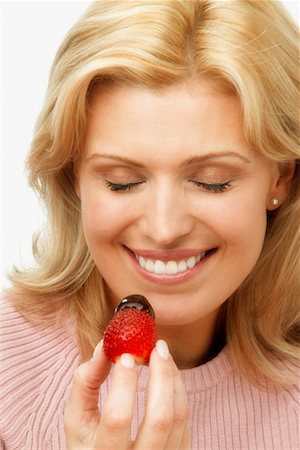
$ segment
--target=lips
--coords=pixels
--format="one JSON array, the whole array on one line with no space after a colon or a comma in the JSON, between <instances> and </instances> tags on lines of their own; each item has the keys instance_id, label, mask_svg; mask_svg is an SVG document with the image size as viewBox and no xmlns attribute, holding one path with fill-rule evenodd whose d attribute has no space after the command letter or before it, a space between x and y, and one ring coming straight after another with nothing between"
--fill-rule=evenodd
<instances>
[{"instance_id":1,"label":"lips","mask_svg":"<svg viewBox=\"0 0 300 450\"><path fill-rule=\"evenodd\" d=\"M164 261L160 259L156 259L148 258L134 253L140 267L150 273L153 273L157 275L176 275L179 273L183 273L195 267L195 265L205 257L206 252L202 252L197 255L188 257L188 258L177 260L172 259Z\"/></svg>"}]
</instances>

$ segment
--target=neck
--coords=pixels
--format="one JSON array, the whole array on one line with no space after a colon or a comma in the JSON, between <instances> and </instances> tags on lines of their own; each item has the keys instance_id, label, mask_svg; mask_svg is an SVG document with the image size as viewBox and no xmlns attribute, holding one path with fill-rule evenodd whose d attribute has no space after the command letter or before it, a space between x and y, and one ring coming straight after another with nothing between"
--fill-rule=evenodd
<instances>
[{"instance_id":1,"label":"neck","mask_svg":"<svg viewBox=\"0 0 300 450\"><path fill-rule=\"evenodd\" d=\"M171 354L178 368L182 370L193 368L205 363L217 355L225 344L225 339L222 325L219 319L219 312L217 311L196 322L179 326L158 326L158 335L168 343Z\"/></svg>"}]
</instances>

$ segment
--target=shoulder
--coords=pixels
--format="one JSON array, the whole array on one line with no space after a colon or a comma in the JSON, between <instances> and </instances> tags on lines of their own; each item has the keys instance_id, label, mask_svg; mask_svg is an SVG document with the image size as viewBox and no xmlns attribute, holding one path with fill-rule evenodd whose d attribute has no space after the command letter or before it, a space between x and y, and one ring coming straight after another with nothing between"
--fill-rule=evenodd
<instances>
[{"instance_id":1,"label":"shoulder","mask_svg":"<svg viewBox=\"0 0 300 450\"><path fill-rule=\"evenodd\" d=\"M47 427L57 420L57 416L62 414L67 389L70 383L74 369L79 363L79 359L76 342L72 330L63 325L50 327L32 324L18 313L10 304L8 300L4 298L1 302L1 330L0 341L1 345L0 382L0 402L6 413L3 422L2 434L9 442L9 437L16 425L21 431L19 439L36 425L44 427L44 431L47 435Z\"/></svg>"},{"instance_id":2,"label":"shoulder","mask_svg":"<svg viewBox=\"0 0 300 450\"><path fill-rule=\"evenodd\" d=\"M1 317L0 321L1 333L0 337L1 347L1 358L3 363L2 368L6 369L16 367L21 363L24 368L24 363L27 368L33 367L38 360L40 363L48 361L49 365L53 364L54 360L62 359L68 356L70 352L73 356L76 351L76 342L72 328L64 323L56 326L40 325L32 323L25 318L17 311L11 305L8 299L5 298L1 300Z\"/></svg>"},{"instance_id":3,"label":"shoulder","mask_svg":"<svg viewBox=\"0 0 300 450\"><path fill-rule=\"evenodd\" d=\"M300 412L300 386L299 381L300 367L300 363L299 359L293 358L288 358L284 359L274 358L271 364L275 364L281 375L281 385L279 379L277 384L263 375L259 375L255 378L248 378L234 367L232 374L235 386L240 386L241 391L243 391L245 403L248 405L252 403L253 407L256 412L261 411L264 417L269 417L273 419L277 416L279 421L283 410L288 413L287 417L295 416L295 420ZM288 423L285 420L284 424Z\"/></svg>"},{"instance_id":4,"label":"shoulder","mask_svg":"<svg viewBox=\"0 0 300 450\"><path fill-rule=\"evenodd\" d=\"M288 449L294 449L299 448L299 435L298 430L299 412L299 404L298 387L293 385L288 388L281 387L277 388L265 379L256 379L248 378L238 370L233 361L230 350L227 346L213 359L207 363L198 367L181 372L184 381L186 386L189 399L192 437L195 448L220 449L228 448L247 449L263 449L276 450L281 448ZM283 371L283 379L290 368L291 362L286 362Z\"/></svg>"},{"instance_id":5,"label":"shoulder","mask_svg":"<svg viewBox=\"0 0 300 450\"><path fill-rule=\"evenodd\" d=\"M253 429L251 430L253 441L257 443L257 448L268 448L272 449L283 448L299 448L299 432L300 396L299 385L295 384L283 385L276 385L270 381L264 378L257 380L257 384L253 384L242 375L235 374L234 391L236 392L237 404L236 406L239 416L244 416L245 422L250 420L253 424ZM291 379L291 373L295 373L297 365L294 361L286 360L282 366L282 379L285 380ZM248 423L247 428L251 427Z\"/></svg>"},{"instance_id":6,"label":"shoulder","mask_svg":"<svg viewBox=\"0 0 300 450\"><path fill-rule=\"evenodd\" d=\"M294 378L297 382L287 387L285 387L281 390L279 395L282 402L286 403L290 411L295 413L298 417L300 414L300 360L290 359L281 363L282 370L289 375L292 374Z\"/></svg>"}]
</instances>

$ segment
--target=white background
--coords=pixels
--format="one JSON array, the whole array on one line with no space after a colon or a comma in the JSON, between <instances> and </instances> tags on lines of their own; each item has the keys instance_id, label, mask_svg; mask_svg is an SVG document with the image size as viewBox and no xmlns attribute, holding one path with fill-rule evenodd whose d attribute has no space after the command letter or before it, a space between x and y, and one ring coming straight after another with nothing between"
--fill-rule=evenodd
<instances>
[{"instance_id":1,"label":"white background","mask_svg":"<svg viewBox=\"0 0 300 450\"><path fill-rule=\"evenodd\" d=\"M38 113L42 105L47 83L49 71L55 54L67 31L86 9L90 1L10 1L2 1L2 43L1 48L2 52L2 84L2 118L1 122L2 134L2 235L1 255L2 263L2 286L6 287L8 283L5 279L5 273L14 263L18 264L23 263L28 264L32 261L31 250L31 235L43 224L43 213L33 192L28 188L24 172L24 162L30 143L34 124ZM299 23L299 0L291 0L283 2L295 20Z\"/></svg>"}]
</instances>

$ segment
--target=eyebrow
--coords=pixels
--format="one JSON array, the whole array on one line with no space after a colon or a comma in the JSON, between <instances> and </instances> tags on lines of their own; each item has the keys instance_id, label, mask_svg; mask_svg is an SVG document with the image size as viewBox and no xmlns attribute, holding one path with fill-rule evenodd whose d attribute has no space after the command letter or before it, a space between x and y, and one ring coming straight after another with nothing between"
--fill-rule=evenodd
<instances>
[{"instance_id":1,"label":"eyebrow","mask_svg":"<svg viewBox=\"0 0 300 450\"><path fill-rule=\"evenodd\" d=\"M232 151L219 151L217 152L210 152L204 155L199 156L199 155L194 156L183 162L180 166L186 166L201 162L207 161L210 160L226 158L231 157L237 158L247 163L251 163L251 161L246 157L238 152Z\"/></svg>"},{"instance_id":2,"label":"eyebrow","mask_svg":"<svg viewBox=\"0 0 300 450\"><path fill-rule=\"evenodd\" d=\"M91 156L86 159L86 163L87 162L98 159L110 159L114 160L128 164L133 165L140 168L144 167L144 165L136 161L129 158L112 154L98 153L93 153Z\"/></svg>"},{"instance_id":3,"label":"eyebrow","mask_svg":"<svg viewBox=\"0 0 300 450\"><path fill-rule=\"evenodd\" d=\"M187 166L211 160L214 160L231 157L237 158L246 163L251 163L251 161L246 157L238 152L232 151L221 151L223 152L217 151L219 152L210 152L204 155L196 155L184 161L180 165L180 167ZM112 154L102 153L94 153L86 159L86 162L93 160L105 158L103 159L110 159L121 162L126 164L133 165L140 168L144 167L144 165L136 161L126 157Z\"/></svg>"}]
</instances>

